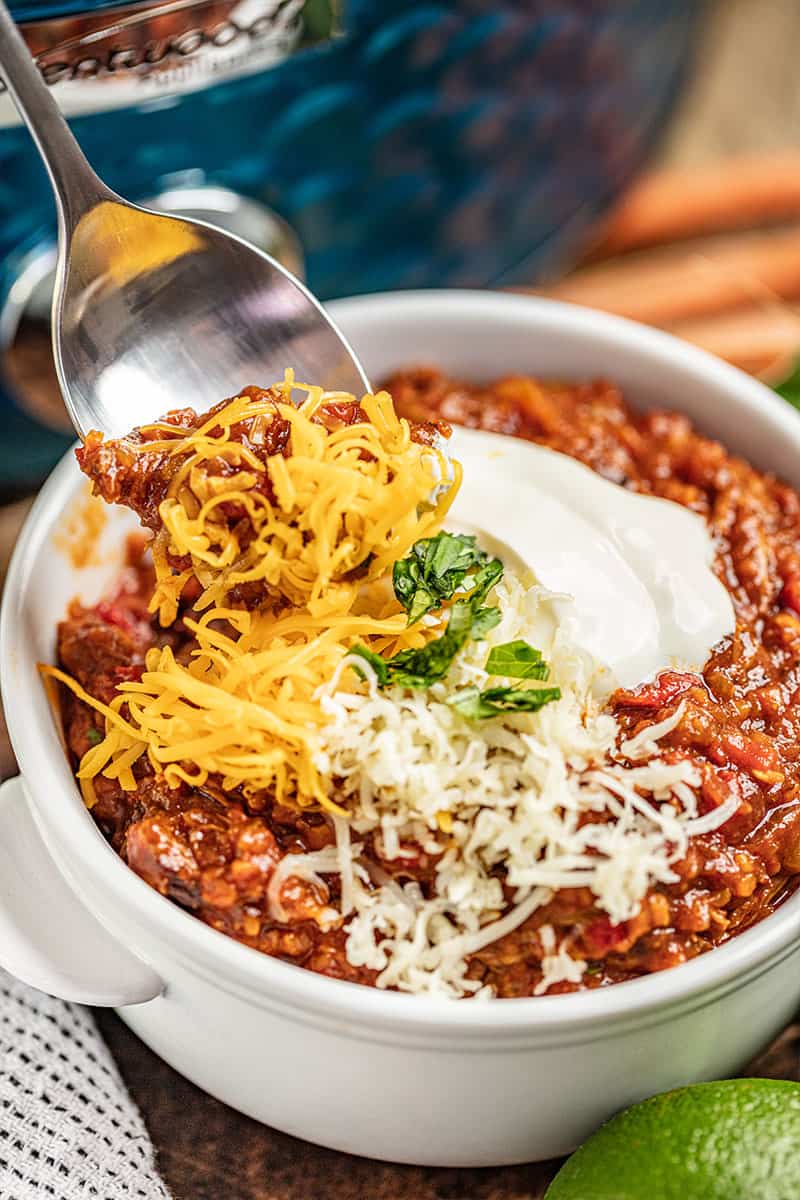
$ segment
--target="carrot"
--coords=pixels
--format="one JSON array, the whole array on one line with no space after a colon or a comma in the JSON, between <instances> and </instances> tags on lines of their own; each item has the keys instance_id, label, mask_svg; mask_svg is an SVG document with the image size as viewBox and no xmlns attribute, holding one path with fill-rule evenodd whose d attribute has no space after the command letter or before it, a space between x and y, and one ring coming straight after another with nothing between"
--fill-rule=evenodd
<instances>
[{"instance_id":1,"label":"carrot","mask_svg":"<svg viewBox=\"0 0 800 1200\"><path fill-rule=\"evenodd\" d=\"M613 212L589 258L597 259L655 244L683 239L712 231L740 228L800 216L800 152L786 151L735 159L706 168L673 168L648 174L629 191Z\"/></svg>"},{"instance_id":2,"label":"carrot","mask_svg":"<svg viewBox=\"0 0 800 1200\"><path fill-rule=\"evenodd\" d=\"M765 307L749 306L695 320L679 322L669 327L671 332L723 358L744 370L772 381L777 380L788 374L792 364L800 355L800 313L785 305L773 304Z\"/></svg>"},{"instance_id":3,"label":"carrot","mask_svg":"<svg viewBox=\"0 0 800 1200\"><path fill-rule=\"evenodd\" d=\"M540 290L539 294L621 314L643 322L665 326L771 298L800 298L800 227L789 230L705 239L693 244L638 253L616 261L583 268L555 284Z\"/></svg>"}]
</instances>

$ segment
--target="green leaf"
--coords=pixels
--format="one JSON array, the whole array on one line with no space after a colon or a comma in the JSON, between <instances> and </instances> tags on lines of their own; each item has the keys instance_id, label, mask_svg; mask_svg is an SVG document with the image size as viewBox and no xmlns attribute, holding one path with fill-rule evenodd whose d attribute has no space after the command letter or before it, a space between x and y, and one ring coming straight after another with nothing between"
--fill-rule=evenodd
<instances>
[{"instance_id":1,"label":"green leaf","mask_svg":"<svg viewBox=\"0 0 800 1200\"><path fill-rule=\"evenodd\" d=\"M501 618L501 614L499 609L490 607L482 607L475 610L473 620L471 634L472 640L479 641L485 638L486 634L500 622Z\"/></svg>"},{"instance_id":2,"label":"green leaf","mask_svg":"<svg viewBox=\"0 0 800 1200\"><path fill-rule=\"evenodd\" d=\"M362 644L354 646L348 654L362 658L374 671L379 687L385 687L389 681L389 674L386 660L380 655L372 651ZM367 672L361 670L357 664L351 664L353 668L362 679L369 680Z\"/></svg>"},{"instance_id":3,"label":"green leaf","mask_svg":"<svg viewBox=\"0 0 800 1200\"><path fill-rule=\"evenodd\" d=\"M800 359L793 366L791 373L779 384L774 387L774 390L788 402L796 408L800 409Z\"/></svg>"},{"instance_id":4,"label":"green leaf","mask_svg":"<svg viewBox=\"0 0 800 1200\"><path fill-rule=\"evenodd\" d=\"M440 601L436 593L428 589L422 580L420 564L413 559L404 559L395 563L393 570L393 585L396 596L408 614L408 625L413 624L428 612L439 606Z\"/></svg>"},{"instance_id":5,"label":"green leaf","mask_svg":"<svg viewBox=\"0 0 800 1200\"><path fill-rule=\"evenodd\" d=\"M395 563L393 570L393 584L396 596L408 615L408 623L413 624L454 596L458 590L474 590L477 599L482 600L492 585L502 576L503 566L499 559L492 559L478 547L475 536L453 534L443 531L433 538L421 539L415 543L407 557Z\"/></svg>"},{"instance_id":6,"label":"green leaf","mask_svg":"<svg viewBox=\"0 0 800 1200\"><path fill-rule=\"evenodd\" d=\"M395 685L417 689L427 687L445 677L455 656L469 638L473 627L473 613L471 600L460 600L449 609L448 623L444 633L421 648L404 650L387 660L362 645L358 645L349 652L362 658L373 667L380 687Z\"/></svg>"},{"instance_id":7,"label":"green leaf","mask_svg":"<svg viewBox=\"0 0 800 1200\"><path fill-rule=\"evenodd\" d=\"M412 624L434 609L438 609L460 589L463 594L450 606L445 632L420 648L401 651L390 659L385 659L362 645L351 650L373 667L380 687L395 685L411 688L426 688L445 677L455 657L469 638L480 640L500 622L501 615L498 609L481 605L483 600L503 573L503 564L478 548L475 537L442 532L435 537L417 541L407 557L395 563L393 570L393 584L396 596L408 614L408 623Z\"/></svg>"},{"instance_id":8,"label":"green leaf","mask_svg":"<svg viewBox=\"0 0 800 1200\"><path fill-rule=\"evenodd\" d=\"M411 688L427 687L445 677L456 655L466 642L471 634L474 619L471 600L459 600L450 608L447 627L444 633L421 648L401 651L386 663L390 683Z\"/></svg>"},{"instance_id":9,"label":"green leaf","mask_svg":"<svg viewBox=\"0 0 800 1200\"><path fill-rule=\"evenodd\" d=\"M438 535L430 539L423 539L415 543L412 551L420 563L425 565L427 574L436 579L447 580L448 576L461 574L480 561L486 555L478 548L475 536L452 534L442 530Z\"/></svg>"},{"instance_id":10,"label":"green leaf","mask_svg":"<svg viewBox=\"0 0 800 1200\"><path fill-rule=\"evenodd\" d=\"M494 558L482 565L476 574L474 580L474 588L471 597L474 601L483 601L488 593L503 575L504 567L500 559Z\"/></svg>"},{"instance_id":11,"label":"green leaf","mask_svg":"<svg viewBox=\"0 0 800 1200\"><path fill-rule=\"evenodd\" d=\"M472 720L485 719L513 712L526 712L537 711L549 703L561 698L561 690L557 687L520 689L513 687L499 687L480 690L474 686L461 688L446 701L466 718Z\"/></svg>"},{"instance_id":12,"label":"green leaf","mask_svg":"<svg viewBox=\"0 0 800 1200\"><path fill-rule=\"evenodd\" d=\"M486 662L486 670L491 675L514 678L536 680L547 680L549 673L548 665L542 660L541 652L522 640L515 640L492 648Z\"/></svg>"}]
</instances>

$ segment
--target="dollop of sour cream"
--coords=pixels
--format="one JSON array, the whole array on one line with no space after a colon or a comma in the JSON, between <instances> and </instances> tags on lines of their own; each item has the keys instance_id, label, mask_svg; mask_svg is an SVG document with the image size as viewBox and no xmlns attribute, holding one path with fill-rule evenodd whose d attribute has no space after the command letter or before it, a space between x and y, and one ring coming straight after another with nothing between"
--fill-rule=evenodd
<instances>
[{"instance_id":1,"label":"dollop of sour cream","mask_svg":"<svg viewBox=\"0 0 800 1200\"><path fill-rule=\"evenodd\" d=\"M700 671L716 643L734 630L735 620L731 597L713 572L714 546L706 524L699 516L672 501L636 494L606 480L575 459L536 444L493 434L459 428L455 430L447 451L464 466L464 482L452 508L447 526L478 534L480 544L519 569L528 569L545 588L562 596L556 618L568 637L599 664L594 691L603 696L618 686L633 687L668 668Z\"/></svg>"}]
</instances>

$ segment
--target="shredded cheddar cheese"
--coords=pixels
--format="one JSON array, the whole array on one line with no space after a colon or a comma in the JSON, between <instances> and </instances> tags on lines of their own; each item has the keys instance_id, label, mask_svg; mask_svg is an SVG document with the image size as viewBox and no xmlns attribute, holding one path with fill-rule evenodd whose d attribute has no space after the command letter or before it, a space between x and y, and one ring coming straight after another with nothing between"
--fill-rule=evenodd
<instances>
[{"instance_id":1,"label":"shredded cheddar cheese","mask_svg":"<svg viewBox=\"0 0 800 1200\"><path fill-rule=\"evenodd\" d=\"M278 803L315 804L339 812L314 762L317 729L327 720L314 693L332 676L352 641L366 637L379 644L421 645L424 639L419 631L406 631L404 614L377 618L350 616L315 618L295 612L278 617L214 608L197 620L186 620L197 641L188 664L178 662L169 646L149 650L141 681L122 682L110 705L101 704L60 671L45 668L106 719L105 739L85 753L77 773L80 781L100 775L117 780L126 791L136 788L132 767L143 753L173 787L182 782L198 786L214 775L226 791L240 788L248 799L269 789ZM223 620L233 628L230 634L214 627Z\"/></svg>"},{"instance_id":2,"label":"shredded cheddar cheese","mask_svg":"<svg viewBox=\"0 0 800 1200\"><path fill-rule=\"evenodd\" d=\"M105 737L84 754L77 773L88 804L93 802L92 782L99 774L135 790L134 764L144 755L170 785L201 785L211 776L248 798L267 792L278 802L340 811L315 763L318 730L327 719L316 695L357 641L391 652L425 645L428 627L411 628L384 583L392 565L417 540L437 532L461 479L440 449L412 442L408 422L397 417L387 392L361 400L362 419L331 431L313 419L323 403L357 403L353 397L302 386L309 395L298 409L291 403L292 377L287 373L280 402L238 396L191 434L164 423L148 429L161 435L136 447L137 452L184 456L159 511L164 525L152 544L157 584L152 606L163 624L174 622L184 584L195 575L204 590L193 606L198 618L184 618L196 641L188 661L178 661L169 646L149 649L141 679L120 683L110 706L100 703L64 673L46 665L42 670L67 686L105 719ZM233 426L247 420L250 436L258 418L288 422L286 453L259 459L249 446L232 439ZM253 612L225 603L234 587L254 581L269 585L266 602ZM232 504L248 518L232 525L229 516ZM224 459L230 473L203 469ZM191 564L177 569L171 563L188 558Z\"/></svg>"},{"instance_id":3,"label":"shredded cheddar cheese","mask_svg":"<svg viewBox=\"0 0 800 1200\"><path fill-rule=\"evenodd\" d=\"M138 452L185 456L158 511L164 525L152 546L158 582L151 606L165 626L175 620L180 594L188 579L195 575L204 590L194 606L201 611L223 603L236 586L263 583L293 605L305 607L312 615L346 613L354 606L360 584L347 576L367 562L366 578L378 579L421 538L437 531L460 485L460 468L447 460L441 450L412 442L408 422L397 417L387 392L364 396L360 406L366 419L330 432L314 418L323 404L357 404L355 397L297 383L288 375L279 386L282 402L239 396L190 435L167 425L152 427L165 435L136 447ZM284 420L290 428L287 452L260 460L253 450L232 438L232 428L243 422L254 423ZM243 511L243 532L227 518L232 505ZM222 458L232 473L224 475L205 469ZM298 409L290 400L293 387L308 394ZM188 558L191 565L177 572L170 561ZM450 485L442 488L452 469L456 473Z\"/></svg>"}]
</instances>

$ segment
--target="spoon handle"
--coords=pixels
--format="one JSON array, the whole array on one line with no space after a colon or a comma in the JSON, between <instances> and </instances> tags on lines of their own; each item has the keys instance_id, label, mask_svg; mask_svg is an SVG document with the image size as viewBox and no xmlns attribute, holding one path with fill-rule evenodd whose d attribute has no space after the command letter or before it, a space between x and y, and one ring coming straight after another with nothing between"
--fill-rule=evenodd
<instances>
[{"instance_id":1,"label":"spoon handle","mask_svg":"<svg viewBox=\"0 0 800 1200\"><path fill-rule=\"evenodd\" d=\"M92 170L43 79L4 1L0 0L0 75L31 134L47 169L56 199L62 231L68 232L84 212L94 207L102 199L115 198Z\"/></svg>"}]
</instances>

